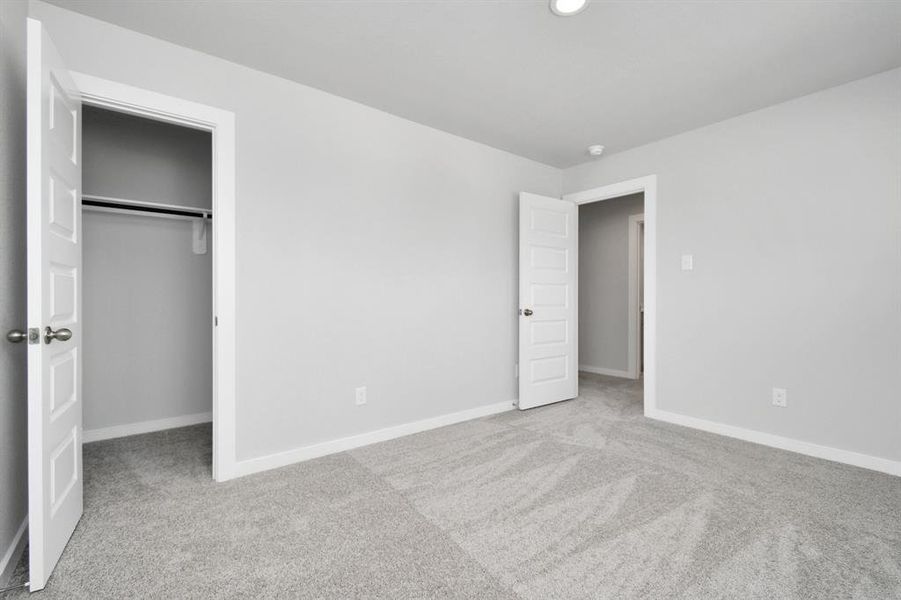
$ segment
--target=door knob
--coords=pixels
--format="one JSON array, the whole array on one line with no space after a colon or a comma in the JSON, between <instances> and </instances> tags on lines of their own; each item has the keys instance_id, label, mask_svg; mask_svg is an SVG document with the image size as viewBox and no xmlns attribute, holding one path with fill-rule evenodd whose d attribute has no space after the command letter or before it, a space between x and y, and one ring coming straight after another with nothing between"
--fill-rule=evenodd
<instances>
[{"instance_id":1,"label":"door knob","mask_svg":"<svg viewBox=\"0 0 901 600\"><path fill-rule=\"evenodd\" d=\"M523 313L525 316L529 316L533 315L533 311L532 310L527 308L528 309L524 309Z\"/></svg>"},{"instance_id":2,"label":"door knob","mask_svg":"<svg viewBox=\"0 0 901 600\"><path fill-rule=\"evenodd\" d=\"M50 326L47 326L44 331L44 339L45 343L50 344L54 339L60 341L68 341L73 335L71 330L67 328L61 328L55 331L54 332Z\"/></svg>"},{"instance_id":3,"label":"door knob","mask_svg":"<svg viewBox=\"0 0 901 600\"><path fill-rule=\"evenodd\" d=\"M19 343L24 341L28 339L28 333L24 331L15 329L9 331L6 336L7 340L12 343Z\"/></svg>"}]
</instances>

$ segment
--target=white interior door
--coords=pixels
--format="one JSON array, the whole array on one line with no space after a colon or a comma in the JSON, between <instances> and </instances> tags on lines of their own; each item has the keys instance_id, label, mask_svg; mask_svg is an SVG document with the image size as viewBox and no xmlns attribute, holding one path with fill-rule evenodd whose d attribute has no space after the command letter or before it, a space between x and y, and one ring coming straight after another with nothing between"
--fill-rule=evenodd
<instances>
[{"instance_id":1,"label":"white interior door","mask_svg":"<svg viewBox=\"0 0 901 600\"><path fill-rule=\"evenodd\" d=\"M578 207L572 202L526 193L520 193L519 318L519 409L526 409L576 397L578 393L577 293L578 273Z\"/></svg>"},{"instance_id":2,"label":"white interior door","mask_svg":"<svg viewBox=\"0 0 901 600\"><path fill-rule=\"evenodd\" d=\"M27 36L27 290L29 336L28 359L28 459L30 590L43 589L77 524L83 509L81 367L79 348L81 336L81 106L73 84L61 58L40 23L29 18Z\"/></svg>"}]
</instances>

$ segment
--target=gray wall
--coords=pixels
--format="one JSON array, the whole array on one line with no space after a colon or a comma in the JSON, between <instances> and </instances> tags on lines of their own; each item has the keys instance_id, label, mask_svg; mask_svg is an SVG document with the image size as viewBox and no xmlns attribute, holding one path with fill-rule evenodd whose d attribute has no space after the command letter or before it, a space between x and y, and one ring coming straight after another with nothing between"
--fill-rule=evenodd
<instances>
[{"instance_id":1,"label":"gray wall","mask_svg":"<svg viewBox=\"0 0 901 600\"><path fill-rule=\"evenodd\" d=\"M211 356L212 274L211 253L197 255L192 252L192 222L149 216L102 213L87 210L83 212L84 430L88 430L210 412L212 396ZM83 193L209 208L211 200L211 139L208 133L86 107L83 118Z\"/></svg>"},{"instance_id":2,"label":"gray wall","mask_svg":"<svg viewBox=\"0 0 901 600\"><path fill-rule=\"evenodd\" d=\"M657 295L658 405L667 411L897 461L901 459L901 176L901 70L893 70L566 170L564 174L565 191L573 192L650 174L658 175ZM788 388L788 408L771 405L771 387ZM680 271L680 254L694 253L694 271Z\"/></svg>"},{"instance_id":3,"label":"gray wall","mask_svg":"<svg viewBox=\"0 0 901 600\"><path fill-rule=\"evenodd\" d=\"M0 336L12 329L21 329L26 326L25 249L25 40L27 4L16 0L0 1ZM9 344L3 338L0 342L0 557L4 556L27 513L27 436L26 344ZM8 574L0 563L0 587L5 585Z\"/></svg>"},{"instance_id":4,"label":"gray wall","mask_svg":"<svg viewBox=\"0 0 901 600\"><path fill-rule=\"evenodd\" d=\"M643 193L579 206L579 366L624 371L628 370L628 318L629 216L643 213Z\"/></svg>"},{"instance_id":5,"label":"gray wall","mask_svg":"<svg viewBox=\"0 0 901 600\"><path fill-rule=\"evenodd\" d=\"M83 141L85 193L138 200L207 208L211 206L212 175L211 168L211 133L92 107L86 106L83 111L84 137Z\"/></svg>"},{"instance_id":6,"label":"gray wall","mask_svg":"<svg viewBox=\"0 0 901 600\"><path fill-rule=\"evenodd\" d=\"M560 171L297 84L35 1L32 7L74 70L234 111L237 129L237 458L252 458L436 416L515 399L517 259L517 194L521 189L552 196L560 194ZM368 405L355 406L354 387L368 386Z\"/></svg>"}]
</instances>

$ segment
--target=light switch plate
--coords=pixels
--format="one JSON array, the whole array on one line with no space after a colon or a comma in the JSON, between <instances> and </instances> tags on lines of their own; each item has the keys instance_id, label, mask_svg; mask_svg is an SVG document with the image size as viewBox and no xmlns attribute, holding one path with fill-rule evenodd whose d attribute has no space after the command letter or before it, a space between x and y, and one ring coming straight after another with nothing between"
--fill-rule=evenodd
<instances>
[{"instance_id":1,"label":"light switch plate","mask_svg":"<svg viewBox=\"0 0 901 600\"><path fill-rule=\"evenodd\" d=\"M681 269L684 271L689 271L693 270L693 255L689 254L685 254L681 256Z\"/></svg>"}]
</instances>

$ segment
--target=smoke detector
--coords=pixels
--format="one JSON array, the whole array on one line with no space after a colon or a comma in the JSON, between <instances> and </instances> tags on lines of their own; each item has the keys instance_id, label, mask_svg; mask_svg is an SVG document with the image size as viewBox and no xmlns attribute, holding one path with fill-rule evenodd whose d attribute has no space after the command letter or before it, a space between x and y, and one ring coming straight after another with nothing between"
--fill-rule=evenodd
<instances>
[{"instance_id":1,"label":"smoke detector","mask_svg":"<svg viewBox=\"0 0 901 600\"><path fill-rule=\"evenodd\" d=\"M602 155L604 151L605 147L599 144L591 145L587 148L588 154L593 157L598 157Z\"/></svg>"}]
</instances>

